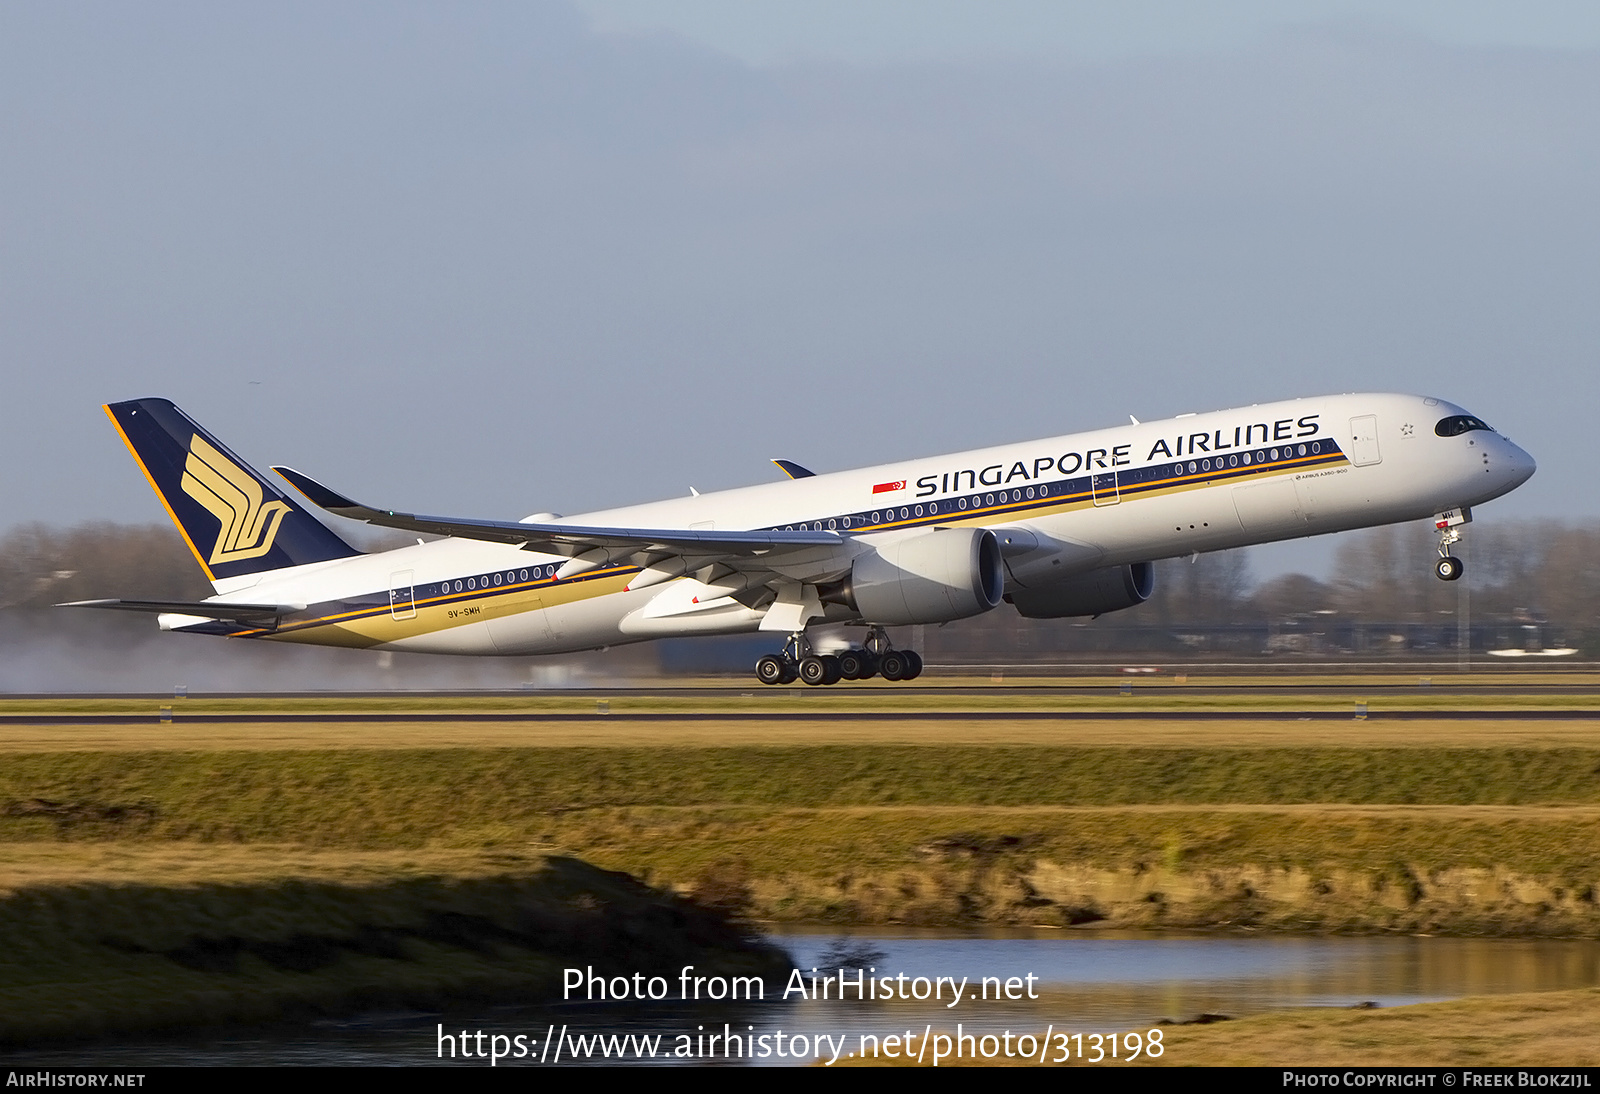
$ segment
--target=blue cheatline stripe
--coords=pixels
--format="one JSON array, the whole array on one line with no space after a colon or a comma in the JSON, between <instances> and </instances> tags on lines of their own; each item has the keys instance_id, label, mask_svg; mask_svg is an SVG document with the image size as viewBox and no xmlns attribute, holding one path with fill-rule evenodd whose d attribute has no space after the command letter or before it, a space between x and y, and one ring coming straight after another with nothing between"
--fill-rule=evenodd
<instances>
[{"instance_id":1,"label":"blue cheatline stripe","mask_svg":"<svg viewBox=\"0 0 1600 1094\"><path fill-rule=\"evenodd\" d=\"M1037 484L939 498L922 503L865 510L761 530L833 530L871 532L1004 516L1093 502L1095 480L1112 478L1109 471ZM1335 441L1326 439L1278 448L1279 458L1268 457L1271 446L1251 452L1116 470L1115 491L1121 500L1155 496L1179 490L1348 462ZM438 606L533 590L572 585L640 571L636 566L611 566L558 581L552 573L560 564L541 563L538 567L523 567L413 586L412 608ZM309 608L322 614L270 630L255 628L215 631L242 638L278 635L391 614L388 589ZM203 631L199 625L185 630Z\"/></svg>"},{"instance_id":2,"label":"blue cheatline stripe","mask_svg":"<svg viewBox=\"0 0 1600 1094\"><path fill-rule=\"evenodd\" d=\"M987 488L962 494L949 493L923 501L871 509L776 527L772 530L876 531L947 522L958 519L1016 513L1093 500L1097 481L1105 492L1124 498L1284 472L1318 466L1347 462L1335 441L1324 439L1291 446L1268 447L1243 453L1106 471L1020 487Z\"/></svg>"}]
</instances>

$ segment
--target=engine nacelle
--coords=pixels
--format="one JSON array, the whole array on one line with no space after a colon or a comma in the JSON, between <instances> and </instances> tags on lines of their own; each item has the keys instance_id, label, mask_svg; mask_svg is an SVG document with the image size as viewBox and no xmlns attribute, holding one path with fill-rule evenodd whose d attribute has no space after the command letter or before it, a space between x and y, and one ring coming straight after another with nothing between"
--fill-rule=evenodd
<instances>
[{"instance_id":1,"label":"engine nacelle","mask_svg":"<svg viewBox=\"0 0 1600 1094\"><path fill-rule=\"evenodd\" d=\"M1150 561L1098 569L1040 587L1015 589L1006 597L1023 616L1031 618L1057 618L1077 616L1094 616L1134 606L1147 600L1153 591L1154 565Z\"/></svg>"},{"instance_id":2,"label":"engine nacelle","mask_svg":"<svg viewBox=\"0 0 1600 1094\"><path fill-rule=\"evenodd\" d=\"M856 558L844 587L823 599L848 605L868 623L883 625L939 623L981 614L998 606L1004 595L1004 571L1000 547L993 532L979 528L938 529L891 543Z\"/></svg>"}]
</instances>

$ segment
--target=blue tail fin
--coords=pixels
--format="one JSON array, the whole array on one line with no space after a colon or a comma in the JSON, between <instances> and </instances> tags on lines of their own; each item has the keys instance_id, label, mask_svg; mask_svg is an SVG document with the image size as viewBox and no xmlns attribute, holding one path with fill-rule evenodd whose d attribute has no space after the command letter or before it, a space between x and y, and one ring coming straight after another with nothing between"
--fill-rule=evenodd
<instances>
[{"instance_id":1,"label":"blue tail fin","mask_svg":"<svg viewBox=\"0 0 1600 1094\"><path fill-rule=\"evenodd\" d=\"M106 405L106 411L210 579L216 581L266 571L360 554L166 399L143 399Z\"/></svg>"}]
</instances>

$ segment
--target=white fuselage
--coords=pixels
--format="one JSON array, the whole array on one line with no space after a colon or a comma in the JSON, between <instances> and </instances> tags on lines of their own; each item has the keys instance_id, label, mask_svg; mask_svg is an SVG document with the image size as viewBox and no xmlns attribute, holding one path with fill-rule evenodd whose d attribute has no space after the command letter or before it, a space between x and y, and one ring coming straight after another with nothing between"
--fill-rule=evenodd
<instances>
[{"instance_id":1,"label":"white fuselage","mask_svg":"<svg viewBox=\"0 0 1600 1094\"><path fill-rule=\"evenodd\" d=\"M766 484L547 521L589 526L731 530L821 528L841 533L844 556L932 528L966 525L1027 532L1032 547L1005 555L1007 592L1106 567L1417 519L1488 501L1514 488L1534 473L1533 459L1503 436L1486 429L1439 437L1435 423L1466 411L1439 400L1395 394L1349 394L1267 404ZM761 629L767 608L712 594L693 575L629 590L633 566L573 583L553 576L567 558L485 541L446 539L371 555L307 565L216 583L220 600L329 606L264 637L388 649L465 654L540 654L586 649L652 638ZM163 620L181 630L185 616Z\"/></svg>"}]
</instances>

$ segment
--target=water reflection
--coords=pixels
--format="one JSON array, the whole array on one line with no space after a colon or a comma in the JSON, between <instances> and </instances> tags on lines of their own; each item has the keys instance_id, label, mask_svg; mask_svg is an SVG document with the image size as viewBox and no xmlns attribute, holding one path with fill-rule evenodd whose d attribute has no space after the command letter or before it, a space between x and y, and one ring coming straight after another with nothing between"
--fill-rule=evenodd
<instances>
[{"instance_id":1,"label":"water reflection","mask_svg":"<svg viewBox=\"0 0 1600 1094\"><path fill-rule=\"evenodd\" d=\"M778 1002L786 985L767 983L767 1004L729 1009L680 1004L623 1012L601 1006L495 1007L465 1013L368 1015L288 1030L209 1032L180 1037L8 1052L10 1062L116 1066L138 1064L449 1064L439 1057L438 1029L496 1032L538 1045L563 1026L572 1034L662 1034L666 1053L684 1036L697 1045L695 1062L705 1063L706 1038L730 1032L745 1039L767 1037L768 1054L755 1063L795 1063L793 1056L771 1052L775 1033L814 1052L819 1036L848 1037L853 1047L863 1033L881 1037L926 1029L1039 1032L1048 1026L1086 1034L1148 1028L1163 1020L1187 1020L1204 1013L1236 1016L1305 1006L1347 1006L1370 1001L1386 1007L1472 995L1576 988L1600 985L1600 942L1576 940L1506 940L1414 937L1349 937L1133 935L1069 931L966 933L936 932L854 936L844 948L876 952L869 976L895 977L895 993L923 992L927 1000L857 1001L853 986L840 1003L836 971L826 1000L805 999L792 991L787 1005ZM808 996L823 954L841 948L835 935L792 933L778 938L795 960ZM965 983L961 1002L953 1007L950 981L932 998L936 977ZM1022 998L1001 999L1007 979ZM734 1055L724 1040L717 1062ZM980 997L987 977L990 999Z\"/></svg>"},{"instance_id":2,"label":"water reflection","mask_svg":"<svg viewBox=\"0 0 1600 1094\"><path fill-rule=\"evenodd\" d=\"M1297 1007L1351 1006L1370 1001L1385 1007L1479 995L1586 987L1600 984L1600 943L1578 940L1508 940L1417 937L1168 936L1035 932L981 937L900 937L876 941L886 956L877 971L980 978L1034 974L1039 978L1038 1001L983 1002L952 1008L913 1003L892 1005L897 1023L951 1024L958 1014L972 1028L1025 1028L1048 1021L1087 1032L1142 1028L1163 1020L1189 1020L1201 1014L1245 1015ZM806 972L831 942L818 936L791 936L781 940ZM826 1010L828 1004L810 1004L806 1012Z\"/></svg>"},{"instance_id":3,"label":"water reflection","mask_svg":"<svg viewBox=\"0 0 1600 1094\"><path fill-rule=\"evenodd\" d=\"M1521 940L1412 937L1215 936L1090 933L1052 931L951 936L935 934L873 939L875 947L886 954L878 970L971 978L1035 973L1046 991L1058 998L1110 999L1156 991L1162 999L1197 991L1231 999L1241 1013L1296 1006L1348 1005L1365 1000L1394 1005L1475 995L1588 986L1600 983L1600 943L1580 940ZM828 935L790 935L778 939L806 972L833 941Z\"/></svg>"}]
</instances>

